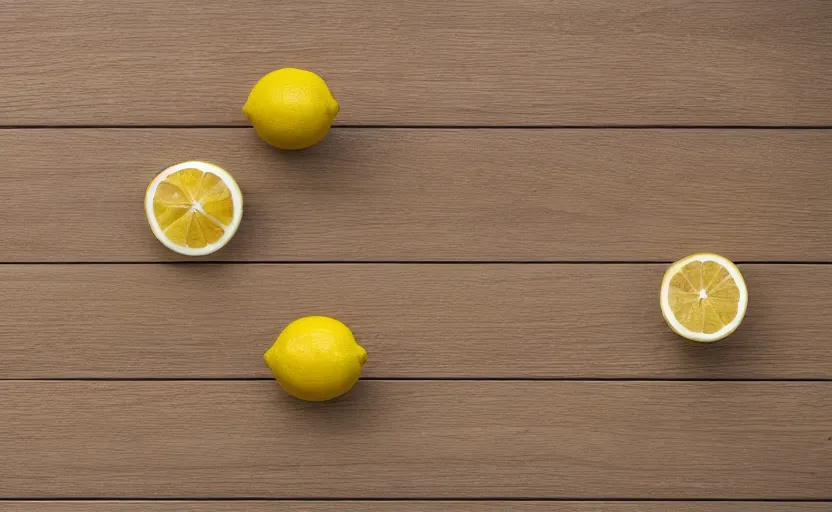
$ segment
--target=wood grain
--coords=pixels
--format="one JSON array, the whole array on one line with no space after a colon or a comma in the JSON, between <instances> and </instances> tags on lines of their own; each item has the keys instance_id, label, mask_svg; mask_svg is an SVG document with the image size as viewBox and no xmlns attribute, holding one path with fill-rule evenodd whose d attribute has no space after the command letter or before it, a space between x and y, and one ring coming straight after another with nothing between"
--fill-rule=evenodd
<instances>
[{"instance_id":1,"label":"wood grain","mask_svg":"<svg viewBox=\"0 0 832 512\"><path fill-rule=\"evenodd\" d=\"M95 124L244 124L241 108L253 83L269 70L289 66L317 70L328 82L342 106L338 122L348 124L487 124L491 125L704 124L820 125L832 123L832 3L824 0L781 0L773 3L750 0L568 0L480 1L474 9L468 3L439 0L285 1L277 5L267 0L135 0L127 3L116 0L1 0L0 5L0 48L4 70L0 75L0 119L6 125Z\"/></svg>"},{"instance_id":2,"label":"wood grain","mask_svg":"<svg viewBox=\"0 0 832 512\"><path fill-rule=\"evenodd\" d=\"M665 265L109 265L0 266L0 344L0 378L183 377L271 377L261 357L285 325L302 315L321 314L337 317L347 323L370 355L363 374L372 377L762 378L832 378L832 346L828 342L832 319L826 312L828 292L832 287L832 266L742 265L750 291L750 307L742 328L723 343L705 345L686 342L669 331L660 315L657 292Z\"/></svg>"},{"instance_id":3,"label":"wood grain","mask_svg":"<svg viewBox=\"0 0 832 512\"><path fill-rule=\"evenodd\" d=\"M501 260L638 260L671 261L696 251L713 251L739 261L832 261L832 172L832 131L726 130L336 130L329 140L307 152L286 154L267 148L250 129L171 130L0 130L0 188L10 191L0 212L2 261L164 261L178 258L152 237L141 202L148 181L162 168L186 159L206 159L224 166L235 175L245 195L246 209L242 226L229 247L211 258L236 261Z\"/></svg>"},{"instance_id":4,"label":"wood grain","mask_svg":"<svg viewBox=\"0 0 832 512\"><path fill-rule=\"evenodd\" d=\"M344 399L328 404L310 404L290 398L272 382L6 382L0 383L0 452L5 456L0 471L0 497L261 497L266 498L467 497L670 498L713 498L830 499L832 471L832 388L825 383L719 382L361 382Z\"/></svg>"},{"instance_id":5,"label":"wood grain","mask_svg":"<svg viewBox=\"0 0 832 512\"><path fill-rule=\"evenodd\" d=\"M15 502L0 502L0 512L672 512L828 512L830 503L786 503L744 502L696 503L686 502L538 502L444 501L380 502L376 501L328 502L290 501L246 501L219 501L213 502L191 501L164 502L148 501L120 502L111 501Z\"/></svg>"}]
</instances>

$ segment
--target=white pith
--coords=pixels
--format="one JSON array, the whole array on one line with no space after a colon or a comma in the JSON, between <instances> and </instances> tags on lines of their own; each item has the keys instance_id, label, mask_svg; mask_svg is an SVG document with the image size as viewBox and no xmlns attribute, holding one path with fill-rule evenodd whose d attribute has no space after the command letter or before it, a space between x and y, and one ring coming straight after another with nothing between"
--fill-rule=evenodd
<instances>
[{"instance_id":1,"label":"white pith","mask_svg":"<svg viewBox=\"0 0 832 512\"><path fill-rule=\"evenodd\" d=\"M167 168L157 175L148 187L145 197L145 212L152 231L158 240L170 250L188 256L203 256L216 252L227 244L235 234L241 222L243 210L243 200L241 190L231 175L223 169L210 163L198 161L186 161ZM217 241L202 248L192 248L179 245L172 242L168 239L159 225L154 213L153 201L157 189L160 183L164 182L167 177L182 170L191 168L197 169L203 172L217 175L228 188L231 194L233 206L232 222L228 226L210 218L224 228L224 233ZM201 206L198 202L193 207L201 212Z\"/></svg>"}]
</instances>

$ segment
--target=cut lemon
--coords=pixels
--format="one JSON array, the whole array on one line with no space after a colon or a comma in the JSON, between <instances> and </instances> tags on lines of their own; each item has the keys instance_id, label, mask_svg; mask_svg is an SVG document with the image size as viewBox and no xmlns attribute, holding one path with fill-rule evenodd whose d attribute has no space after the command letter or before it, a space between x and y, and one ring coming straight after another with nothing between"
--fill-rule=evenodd
<instances>
[{"instance_id":1,"label":"cut lemon","mask_svg":"<svg viewBox=\"0 0 832 512\"><path fill-rule=\"evenodd\" d=\"M236 182L228 172L215 165L199 161L187 161L165 169L150 182L145 194L145 210L148 221L156 238L172 251L189 256L201 256L215 252L227 244L236 232L242 219L243 203L242 194Z\"/></svg>"},{"instance_id":2,"label":"cut lemon","mask_svg":"<svg viewBox=\"0 0 832 512\"><path fill-rule=\"evenodd\" d=\"M719 255L702 253L692 255L675 262L665 273L662 282L660 294L660 303L663 316L670 328L679 335L687 339L699 342L712 342L725 338L737 329L741 323L746 312L748 297L746 285L742 275L736 265L729 260Z\"/></svg>"}]
</instances>

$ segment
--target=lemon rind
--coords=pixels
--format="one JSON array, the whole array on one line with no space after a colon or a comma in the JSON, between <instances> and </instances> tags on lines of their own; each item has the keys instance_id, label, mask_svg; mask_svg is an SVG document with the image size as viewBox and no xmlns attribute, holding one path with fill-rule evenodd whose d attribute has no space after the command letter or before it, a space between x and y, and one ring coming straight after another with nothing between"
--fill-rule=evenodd
<instances>
[{"instance_id":1,"label":"lemon rind","mask_svg":"<svg viewBox=\"0 0 832 512\"><path fill-rule=\"evenodd\" d=\"M221 249L233 238L242 220L243 208L243 198L242 193L238 185L231 175L224 169L211 163L200 161L186 161L166 168L153 179L147 188L144 201L146 217L154 235L165 247L179 254L187 256L203 256L211 254ZM157 187L169 176L177 172L188 168L192 168L214 174L220 177L231 193L234 210L231 222L228 226L220 223L224 230L223 236L215 242L202 248L192 248L179 245L169 240L159 225L154 213L153 201Z\"/></svg>"},{"instance_id":2,"label":"lemon rind","mask_svg":"<svg viewBox=\"0 0 832 512\"><path fill-rule=\"evenodd\" d=\"M739 327L743 320L747 309L748 296L747 287L744 279L738 267L728 259L715 254L699 253L684 258L671 265L663 276L660 294L660 303L663 316L669 327L678 335L692 341L708 343L718 341L725 338L731 334ZM714 262L725 268L733 279L739 291L737 314L731 322L718 331L710 334L692 331L683 326L676 318L673 312L670 308L669 299L670 280L682 267L694 261L707 262Z\"/></svg>"}]
</instances>

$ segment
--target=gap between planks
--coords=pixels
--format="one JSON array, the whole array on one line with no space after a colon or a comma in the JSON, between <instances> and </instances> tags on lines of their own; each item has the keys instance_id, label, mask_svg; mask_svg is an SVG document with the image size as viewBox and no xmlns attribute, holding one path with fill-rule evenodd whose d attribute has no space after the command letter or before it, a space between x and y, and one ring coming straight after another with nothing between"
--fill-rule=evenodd
<instances>
[{"instance_id":1,"label":"gap between planks","mask_svg":"<svg viewBox=\"0 0 832 512\"><path fill-rule=\"evenodd\" d=\"M193 261L172 260L168 261L49 261L0 262L0 266L5 265L13 266L20 265L34 266L41 265L479 265L659 265L671 265L674 261L628 260L599 260L595 261L573 260L520 260L512 261L490 260L486 261L468 260L421 260L417 261L385 260L284 260L241 261L204 260L197 259ZM735 265L787 265L820 266L832 265L832 261L790 261L786 260L748 261L736 260Z\"/></svg>"},{"instance_id":2,"label":"gap between planks","mask_svg":"<svg viewBox=\"0 0 832 512\"><path fill-rule=\"evenodd\" d=\"M832 378L715 378L633 377L473 377L431 377L361 377L359 381L388 382L549 382L585 382L589 383L612 382L800 382L815 383L832 382ZM273 381L273 377L50 377L43 378L0 378L0 383L5 382L35 383L42 382L246 382Z\"/></svg>"},{"instance_id":3,"label":"gap between planks","mask_svg":"<svg viewBox=\"0 0 832 512\"><path fill-rule=\"evenodd\" d=\"M0 497L0 504L25 502L36 503L45 503L110 502L114 503L137 502L166 503L215 502L220 503L235 502L302 503L461 503L550 503L610 503L614 504L649 503L827 503L832 502L832 498L698 498L644 498L610 497L597 498L591 497L542 497L528 498L516 497L508 498L496 497L480 498L462 497L418 498L408 497L352 498L330 497L307 497L275 498L254 496L246 497L192 497L188 498L152 497L56 497L44 498L32 497L16 498Z\"/></svg>"},{"instance_id":4,"label":"gap between planks","mask_svg":"<svg viewBox=\"0 0 832 512\"><path fill-rule=\"evenodd\" d=\"M418 129L431 130L827 130L832 129L832 125L769 125L746 125L742 124L720 125L663 125L659 124L631 125L511 125L416 125L398 124L394 125L374 124L346 124L332 126L331 130L350 129L399 129L414 130ZM181 125L137 124L133 125L125 124L78 124L74 125L62 124L54 125L0 125L0 130L88 129L115 130L150 129L253 129L251 125L233 124L190 124Z\"/></svg>"}]
</instances>

